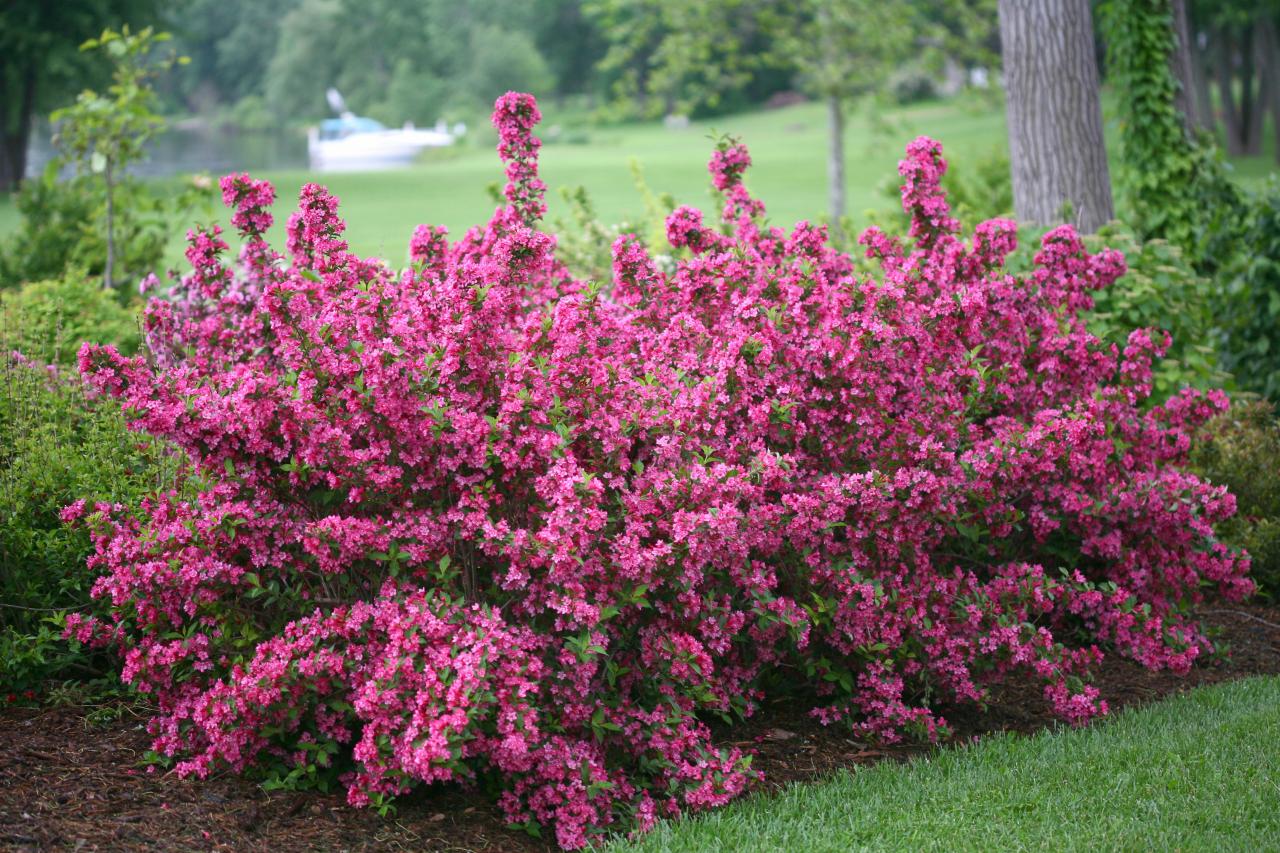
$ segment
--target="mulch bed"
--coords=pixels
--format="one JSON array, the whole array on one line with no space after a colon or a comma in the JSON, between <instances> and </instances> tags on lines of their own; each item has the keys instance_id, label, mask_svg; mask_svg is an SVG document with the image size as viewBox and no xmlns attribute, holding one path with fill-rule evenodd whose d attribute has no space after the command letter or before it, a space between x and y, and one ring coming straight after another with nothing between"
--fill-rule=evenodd
<instances>
[{"instance_id":1,"label":"mulch bed","mask_svg":"<svg viewBox=\"0 0 1280 853\"><path fill-rule=\"evenodd\" d=\"M147 773L137 766L148 744L142 720L130 714L103 726L88 723L85 708L7 708L0 710L0 848L16 850L233 850L237 851L346 850L550 851L549 843L506 828L496 807L481 794L436 786L403 798L393 817L345 807L342 794L265 792L252 782L228 774L201 781ZM1250 606L1206 607L1201 615L1230 645L1229 659L1201 665L1186 677L1151 672L1111 655L1096 674L1096 682L1113 709L1142 704L1194 687L1259 674L1280 674L1280 609ZM783 701L767 708L753 720L725 731L726 741L757 750L756 765L766 773L765 788L821 778L842 767L909 758L931 748L921 745L877 747L818 725L798 706ZM1031 732L1055 725L1036 689L1017 684L1006 687L987 709L955 708L946 715L955 730L953 742L964 742L994 731Z\"/></svg>"}]
</instances>

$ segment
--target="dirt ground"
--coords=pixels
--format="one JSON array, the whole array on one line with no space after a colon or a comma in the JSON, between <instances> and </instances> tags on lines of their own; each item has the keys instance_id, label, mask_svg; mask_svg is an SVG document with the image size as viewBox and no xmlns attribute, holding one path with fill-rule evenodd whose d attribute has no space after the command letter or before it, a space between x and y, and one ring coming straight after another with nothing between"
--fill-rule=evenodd
<instances>
[{"instance_id":1,"label":"dirt ground","mask_svg":"<svg viewBox=\"0 0 1280 853\"><path fill-rule=\"evenodd\" d=\"M148 743L143 720L129 711L106 725L89 722L86 708L25 708L12 705L0 709L0 850L204 850L269 851L317 850L550 851L550 843L506 828L497 808L481 794L436 786L403 798L392 818L346 807L341 793L269 793L245 779L225 774L201 781L147 773L138 766ZM1143 704L1192 687L1259 674L1280 674L1280 609L1251 606L1208 606L1200 612L1206 622L1219 627L1230 646L1229 660L1201 665L1185 678L1149 671L1110 655L1095 680L1113 709ZM818 725L798 706L782 701L764 709L754 720L724 731L724 741L757 750L755 765L766 773L765 787L819 779L840 767L909 758L930 748L919 744L880 748ZM986 710L958 707L945 714L959 743L999 730L1030 732L1055 724L1036 689L1011 683Z\"/></svg>"}]
</instances>

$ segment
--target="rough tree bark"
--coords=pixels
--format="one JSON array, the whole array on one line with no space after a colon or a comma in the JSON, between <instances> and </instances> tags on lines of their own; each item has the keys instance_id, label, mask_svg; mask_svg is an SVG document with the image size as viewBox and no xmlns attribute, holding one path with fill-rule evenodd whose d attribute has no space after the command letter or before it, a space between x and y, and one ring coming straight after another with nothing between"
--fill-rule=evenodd
<instances>
[{"instance_id":1,"label":"rough tree bark","mask_svg":"<svg viewBox=\"0 0 1280 853\"><path fill-rule=\"evenodd\" d=\"M1081 230L1090 233L1114 217L1114 210L1103 134L1097 69L1089 0L999 0L999 18L1006 89L1007 117L1015 209L1020 220L1044 225L1062 221L1064 211Z\"/></svg>"},{"instance_id":2,"label":"rough tree bark","mask_svg":"<svg viewBox=\"0 0 1280 853\"><path fill-rule=\"evenodd\" d=\"M829 144L828 159L829 211L832 223L838 223L845 213L846 204L845 197L844 123L843 103L837 95L829 95L827 99Z\"/></svg>"}]
</instances>

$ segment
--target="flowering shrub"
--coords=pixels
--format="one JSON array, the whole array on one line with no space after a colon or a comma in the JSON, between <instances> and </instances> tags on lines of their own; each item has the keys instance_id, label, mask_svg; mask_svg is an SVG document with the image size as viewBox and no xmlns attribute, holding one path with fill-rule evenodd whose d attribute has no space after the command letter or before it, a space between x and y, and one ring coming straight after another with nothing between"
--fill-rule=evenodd
<instances>
[{"instance_id":1,"label":"flowering shrub","mask_svg":"<svg viewBox=\"0 0 1280 853\"><path fill-rule=\"evenodd\" d=\"M720 224L685 206L667 220L677 268L664 272L634 235L616 239L610 286L572 280L537 225L544 211L533 98L509 93L495 107L508 203L456 241L425 225L412 237L412 267L402 272L348 252L333 196L306 185L282 256L265 244L272 188L242 175L222 180L245 243L236 273L217 229L190 234L192 273L147 315L150 360L86 345L80 363L91 385L120 399L135 426L182 446L210 483L193 501L162 493L132 512L101 505L89 514L107 614L70 625L76 639L119 646L126 680L156 699L155 748L188 774L261 766L285 784L345 783L351 804L380 804L424 781L495 785L512 824L552 826L562 847L728 801L754 778L748 755L713 744L706 720L750 716L779 680L808 684L820 719L884 740L944 733L940 704L981 700L1007 675L1035 679L1061 717L1079 723L1107 708L1086 677L1106 647L1151 667L1184 671L1211 646L1181 608L1212 586L1233 599L1250 592L1247 557L1216 542L1211 525L1233 512L1233 498L1184 471L1191 432L1226 404L1221 394L1186 391L1148 412L1140 408L1167 337L1135 330L1123 350L1089 335L1080 312L1126 268L1117 252L1087 253L1069 226L1048 233L1030 274L1014 278L1001 267L1016 240L1013 222L992 219L964 244L937 184L946 164L932 139L912 142L900 169L912 225L906 242L872 229L861 239L884 273L861 280L819 226L771 227L741 180L751 161L743 146L722 142L710 166L724 203Z\"/></svg>"}]
</instances>

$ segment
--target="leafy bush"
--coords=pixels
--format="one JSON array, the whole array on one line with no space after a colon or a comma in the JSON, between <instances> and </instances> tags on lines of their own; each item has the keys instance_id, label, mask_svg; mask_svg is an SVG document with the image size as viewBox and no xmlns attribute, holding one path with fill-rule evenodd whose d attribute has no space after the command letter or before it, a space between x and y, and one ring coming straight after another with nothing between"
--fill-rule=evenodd
<instances>
[{"instance_id":1,"label":"leafy bush","mask_svg":"<svg viewBox=\"0 0 1280 853\"><path fill-rule=\"evenodd\" d=\"M778 689L808 693L820 720L883 740L945 732L941 703L980 702L1007 675L1033 679L1062 718L1079 723L1107 709L1087 678L1103 647L1152 667L1186 671L1211 645L1183 609L1209 588L1235 599L1252 591L1245 556L1216 541L1211 525L1232 515L1233 498L1186 471L1190 435L1226 405L1222 394L1187 391L1144 411L1165 336L1138 329L1120 349L1090 334L1081 313L1126 267L1117 251L1089 254L1069 226L1048 232L1029 274L1007 275L1002 262L1016 246L1014 223L993 219L963 243L938 184L945 167L935 141L916 139L900 167L911 235L905 242L872 228L862 237L881 274L858 278L821 229L802 221L790 231L763 225L764 207L741 183L750 159L744 146L722 141L709 166L725 205L719 227L683 206L666 219L675 271L665 272L633 234L615 239L610 286L573 280L536 224L545 212L532 97L509 92L495 107L508 203L457 242L424 225L411 242L412 267L400 273L349 253L335 199L318 185L304 186L283 257L264 242L274 190L242 174L221 184L245 243L237 273L218 230L195 232L177 302L152 302L146 319L151 361L92 345L81 350L81 369L93 387L118 397L134 426L175 441L209 481L196 497L162 494L134 511L86 507L104 614L68 622L72 637L121 651L124 678L157 701L153 748L186 775L257 766L277 785L346 785L350 803L379 805L425 781L484 782L514 825L553 825L560 845L579 848L597 833L713 806L736 796L754 775L743 753L714 745L705 719L747 717Z\"/></svg>"},{"instance_id":2,"label":"leafy bush","mask_svg":"<svg viewBox=\"0 0 1280 853\"><path fill-rule=\"evenodd\" d=\"M0 366L0 603L0 689L12 691L35 688L52 679L107 672L104 655L67 647L61 640L61 613L86 608L94 575L85 563L92 550L87 530L67 528L59 519L63 508L79 498L106 505L135 502L142 494L173 483L178 460L156 443L128 430L117 406L109 400L86 400L80 381L20 356L6 354Z\"/></svg>"},{"instance_id":3,"label":"leafy bush","mask_svg":"<svg viewBox=\"0 0 1280 853\"><path fill-rule=\"evenodd\" d=\"M14 291L0 292L0 327L7 349L35 355L56 365L73 366L81 343L85 341L114 344L121 352L131 354L137 351L140 341L139 317L136 308L122 302L119 294L103 289L100 281L72 270L65 277L26 284Z\"/></svg>"},{"instance_id":4,"label":"leafy bush","mask_svg":"<svg viewBox=\"0 0 1280 853\"><path fill-rule=\"evenodd\" d=\"M0 249L0 287L13 287L26 282L64 278L73 270L101 279L106 258L104 189L96 178L87 175L59 181L56 169L50 169L39 179L26 181L15 198L15 206L21 217L19 228ZM123 180L115 187L117 268L138 278L161 269L168 240L181 222L188 221L195 210L207 203L208 192L202 180L180 180L154 181Z\"/></svg>"},{"instance_id":5,"label":"leafy bush","mask_svg":"<svg viewBox=\"0 0 1280 853\"><path fill-rule=\"evenodd\" d=\"M647 183L639 162L634 160L630 164L634 185L643 204L643 213L619 224L607 224L601 221L584 187L562 188L561 195L569 210L569 220L558 219L554 224L557 237L556 255L573 277L581 280L602 282L611 279L613 264L612 245L621 234L634 234L646 242L664 241L665 237L665 219L676 207L675 199L666 193L655 193Z\"/></svg>"},{"instance_id":6,"label":"leafy bush","mask_svg":"<svg viewBox=\"0 0 1280 853\"><path fill-rule=\"evenodd\" d=\"M1280 592L1280 476L1280 423L1277 419L1274 405L1265 401L1240 401L1229 412L1214 421L1206 437L1197 448L1195 462L1208 480L1226 486L1237 498L1238 514L1223 526L1221 533L1227 541L1248 549L1252 563L1251 573L1262 592L1274 599Z\"/></svg>"},{"instance_id":7,"label":"leafy bush","mask_svg":"<svg viewBox=\"0 0 1280 853\"><path fill-rule=\"evenodd\" d=\"M1108 80L1114 85L1124 122L1117 173L1127 220L1141 239L1161 238L1184 249L1191 267L1211 282L1207 297L1191 300L1195 307L1207 305L1218 320L1221 332L1213 337L1223 369L1232 372L1241 387L1280 400L1280 184L1274 180L1260 193L1245 192L1231 178L1215 141L1207 134L1191 134L1175 100L1178 87L1169 59L1177 47L1171 4L1141 0L1108 0L1098 5L1100 27L1107 43Z\"/></svg>"},{"instance_id":8,"label":"leafy bush","mask_svg":"<svg viewBox=\"0 0 1280 853\"><path fill-rule=\"evenodd\" d=\"M1110 246L1124 253L1129 271L1114 286L1099 292L1088 318L1090 330L1103 339L1122 346L1133 328L1156 328L1171 334L1170 352L1154 367L1152 400L1167 400L1188 385L1202 389L1224 387L1232 378L1220 363L1219 350L1227 332L1217 310L1222 305L1211 283L1199 275L1181 249L1159 238L1142 241L1121 223L1110 223L1084 242L1092 247Z\"/></svg>"},{"instance_id":9,"label":"leafy bush","mask_svg":"<svg viewBox=\"0 0 1280 853\"><path fill-rule=\"evenodd\" d=\"M975 159L965 170L949 174L945 190L958 218L978 221L998 217L1011 216L1013 211L1013 199L1010 160L1004 151L996 151Z\"/></svg>"},{"instance_id":10,"label":"leafy bush","mask_svg":"<svg viewBox=\"0 0 1280 853\"><path fill-rule=\"evenodd\" d=\"M1280 181L1273 177L1265 190L1250 198L1239 223L1238 241L1233 254L1228 256L1219 276L1235 304L1237 321L1231 328L1231 337L1225 349L1228 363L1240 380L1241 386L1280 401Z\"/></svg>"},{"instance_id":11,"label":"leafy bush","mask_svg":"<svg viewBox=\"0 0 1280 853\"><path fill-rule=\"evenodd\" d=\"M902 105L909 105L938 97L938 88L934 75L922 64L909 64L901 67L890 75L887 82L888 93L893 102Z\"/></svg>"}]
</instances>

